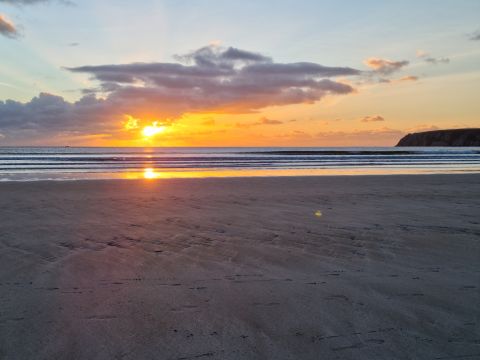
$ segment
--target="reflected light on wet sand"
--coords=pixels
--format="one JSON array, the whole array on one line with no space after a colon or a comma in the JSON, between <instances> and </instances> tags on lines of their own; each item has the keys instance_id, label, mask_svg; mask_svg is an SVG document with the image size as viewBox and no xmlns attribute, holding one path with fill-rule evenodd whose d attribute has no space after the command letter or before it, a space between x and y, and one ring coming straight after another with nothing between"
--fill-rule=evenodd
<instances>
[{"instance_id":1,"label":"reflected light on wet sand","mask_svg":"<svg viewBox=\"0 0 480 360\"><path fill-rule=\"evenodd\" d=\"M145 168L143 173L143 177L146 179L153 179L158 178L160 174L156 173L154 168Z\"/></svg>"},{"instance_id":2,"label":"reflected light on wet sand","mask_svg":"<svg viewBox=\"0 0 480 360\"><path fill-rule=\"evenodd\" d=\"M160 168L146 167L137 170L110 172L106 171L88 172L80 172L42 173L35 174L35 180L67 180L122 179L135 180L133 179L153 180L183 178L222 178L245 177L272 177L295 176L327 176L350 175L385 175L428 174L441 174L445 172L440 169L390 168L371 168L315 169L236 169L232 170L214 169L205 169L173 170L169 168ZM0 179L0 181L18 181L25 180L22 173L17 174L12 173L9 177ZM449 173L467 174L468 173L479 173L474 170L470 171L462 169L454 170L450 169Z\"/></svg>"},{"instance_id":3,"label":"reflected light on wet sand","mask_svg":"<svg viewBox=\"0 0 480 360\"><path fill-rule=\"evenodd\" d=\"M194 169L186 171L182 170L173 171L170 169L159 168L159 169L149 167L139 171L135 171L116 173L104 173L90 174L92 178L129 179L149 179L190 178L207 178L230 177L265 177L288 176L327 176L350 175L383 175L406 174L429 174L442 173L434 170L418 169L387 169L383 168L357 169L353 168L349 169L260 169L238 170L225 170L215 169L211 170L199 169ZM464 171L458 171L458 173L467 173Z\"/></svg>"}]
</instances>

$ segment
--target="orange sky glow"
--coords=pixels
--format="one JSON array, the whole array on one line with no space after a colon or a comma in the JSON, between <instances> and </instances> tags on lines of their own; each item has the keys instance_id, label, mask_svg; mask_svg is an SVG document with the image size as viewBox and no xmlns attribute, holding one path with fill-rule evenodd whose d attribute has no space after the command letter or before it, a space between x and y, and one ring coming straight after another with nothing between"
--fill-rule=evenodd
<instances>
[{"instance_id":1,"label":"orange sky glow","mask_svg":"<svg viewBox=\"0 0 480 360\"><path fill-rule=\"evenodd\" d=\"M249 11L241 7L232 12L232 2L215 1L218 14L207 7L184 7L176 2L166 2L160 9L147 2L127 4L113 11L107 2L85 0L70 8L64 1L18 1L25 6L12 6L16 1L0 1L0 146L210 146L214 147L267 146L394 146L406 133L441 129L478 127L480 111L478 96L480 89L480 30L478 26L478 2L447 1L431 16L432 7L427 3L350 3L351 11L346 13L343 5L333 3L326 7L316 0L274 9L266 2L256 2ZM123 22L133 14L142 22L126 28ZM272 14L270 28L277 31L265 31L265 14ZM226 24L223 14L236 13ZM203 22L216 25L206 29ZM190 20L201 17L204 22Z\"/></svg>"}]
</instances>

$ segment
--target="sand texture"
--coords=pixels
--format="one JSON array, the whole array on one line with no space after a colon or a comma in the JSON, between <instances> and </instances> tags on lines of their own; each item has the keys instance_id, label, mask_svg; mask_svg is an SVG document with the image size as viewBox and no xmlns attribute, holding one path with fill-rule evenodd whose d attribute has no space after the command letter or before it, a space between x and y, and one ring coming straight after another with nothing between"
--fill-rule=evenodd
<instances>
[{"instance_id":1,"label":"sand texture","mask_svg":"<svg viewBox=\"0 0 480 360\"><path fill-rule=\"evenodd\" d=\"M356 359L480 359L480 175L392 176L216 179L0 183L0 359Z\"/></svg>"}]
</instances>

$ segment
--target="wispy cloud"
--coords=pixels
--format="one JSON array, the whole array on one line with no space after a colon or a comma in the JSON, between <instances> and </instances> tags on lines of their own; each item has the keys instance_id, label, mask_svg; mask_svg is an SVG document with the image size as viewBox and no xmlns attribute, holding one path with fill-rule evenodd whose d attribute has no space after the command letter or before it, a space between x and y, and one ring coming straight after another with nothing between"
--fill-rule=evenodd
<instances>
[{"instance_id":1,"label":"wispy cloud","mask_svg":"<svg viewBox=\"0 0 480 360\"><path fill-rule=\"evenodd\" d=\"M438 58L432 56L427 52L423 50L417 50L416 54L417 58L423 59L425 62L436 65L439 64L446 64L450 63L450 59L446 57L442 57Z\"/></svg>"},{"instance_id":2,"label":"wispy cloud","mask_svg":"<svg viewBox=\"0 0 480 360\"><path fill-rule=\"evenodd\" d=\"M408 75L409 76L405 76L398 79L395 81L404 82L418 81L419 77L418 76Z\"/></svg>"},{"instance_id":3,"label":"wispy cloud","mask_svg":"<svg viewBox=\"0 0 480 360\"><path fill-rule=\"evenodd\" d=\"M435 65L440 64L446 64L450 63L450 59L445 57L441 58L428 57L424 59L426 63L427 62Z\"/></svg>"},{"instance_id":4,"label":"wispy cloud","mask_svg":"<svg viewBox=\"0 0 480 360\"><path fill-rule=\"evenodd\" d=\"M375 115L373 116L366 116L360 119L361 122L381 122L385 121L384 117L383 117L379 115Z\"/></svg>"},{"instance_id":5,"label":"wispy cloud","mask_svg":"<svg viewBox=\"0 0 480 360\"><path fill-rule=\"evenodd\" d=\"M441 129L438 126L430 124L420 124L416 126L411 128L406 129L407 132L420 132L437 130Z\"/></svg>"},{"instance_id":6,"label":"wispy cloud","mask_svg":"<svg viewBox=\"0 0 480 360\"><path fill-rule=\"evenodd\" d=\"M254 126L267 125L280 125L284 123L284 122L279 120L271 119L265 117L261 117L258 121L246 123L238 123L234 126L241 128L249 128Z\"/></svg>"},{"instance_id":7,"label":"wispy cloud","mask_svg":"<svg viewBox=\"0 0 480 360\"><path fill-rule=\"evenodd\" d=\"M394 61L386 59L378 58L372 58L365 59L364 64L371 68L375 72L382 75L389 75L395 72L400 70L409 64L409 61L405 60L399 61Z\"/></svg>"},{"instance_id":8,"label":"wispy cloud","mask_svg":"<svg viewBox=\"0 0 480 360\"><path fill-rule=\"evenodd\" d=\"M407 75L400 78L394 79L392 79L381 78L377 81L380 83L392 84L396 83L407 82L414 82L419 80L419 77L417 76L411 75Z\"/></svg>"},{"instance_id":9,"label":"wispy cloud","mask_svg":"<svg viewBox=\"0 0 480 360\"><path fill-rule=\"evenodd\" d=\"M201 123L202 125L207 126L212 126L216 124L216 123L215 119L211 118L205 118Z\"/></svg>"}]
</instances>

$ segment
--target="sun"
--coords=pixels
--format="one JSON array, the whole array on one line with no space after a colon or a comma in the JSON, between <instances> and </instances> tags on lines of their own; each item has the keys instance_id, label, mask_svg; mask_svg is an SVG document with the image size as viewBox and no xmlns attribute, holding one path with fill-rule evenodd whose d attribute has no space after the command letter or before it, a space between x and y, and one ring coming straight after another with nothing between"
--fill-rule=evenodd
<instances>
[{"instance_id":1,"label":"sun","mask_svg":"<svg viewBox=\"0 0 480 360\"><path fill-rule=\"evenodd\" d=\"M166 130L166 126L160 125L159 125L155 122L151 125L145 126L142 131L143 136L148 138L164 132Z\"/></svg>"}]
</instances>

